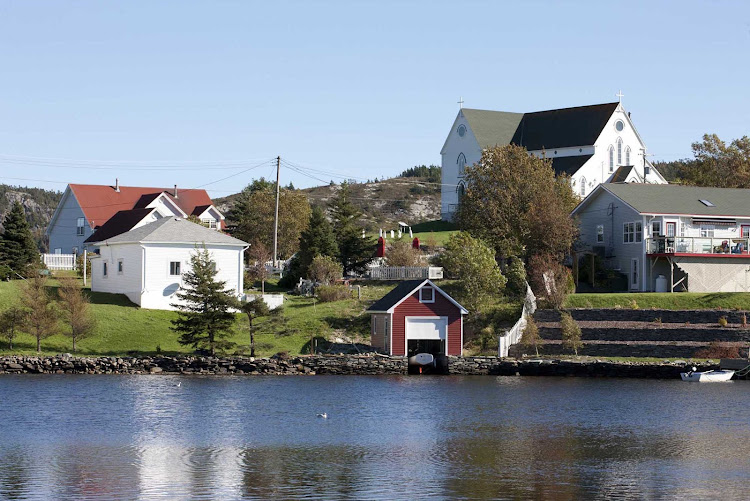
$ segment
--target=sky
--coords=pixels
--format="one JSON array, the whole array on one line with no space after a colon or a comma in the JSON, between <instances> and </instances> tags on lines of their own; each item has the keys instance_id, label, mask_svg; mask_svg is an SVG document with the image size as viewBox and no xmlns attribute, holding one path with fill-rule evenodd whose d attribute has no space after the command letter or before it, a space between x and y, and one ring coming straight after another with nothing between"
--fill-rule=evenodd
<instances>
[{"instance_id":1,"label":"sky","mask_svg":"<svg viewBox=\"0 0 750 501\"><path fill-rule=\"evenodd\" d=\"M360 180L393 176L416 164L440 164L440 151L463 98L465 107L524 112L617 101L618 90L654 161L691 157L690 144L713 132L727 141L748 134L747 111L750 107L750 1L517 2L431 1L324 2L178 1L72 1L0 0L0 183L62 190L67 183L120 184L130 186L205 187L213 198L238 192L254 178L275 176L275 157L282 157L281 183L303 187L350 178Z\"/></svg>"}]
</instances>

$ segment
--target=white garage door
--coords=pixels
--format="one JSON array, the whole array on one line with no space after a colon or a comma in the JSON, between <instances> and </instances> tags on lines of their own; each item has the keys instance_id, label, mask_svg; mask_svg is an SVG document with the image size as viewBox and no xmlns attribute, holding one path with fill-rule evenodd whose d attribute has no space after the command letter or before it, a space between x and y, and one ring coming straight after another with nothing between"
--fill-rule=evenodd
<instances>
[{"instance_id":1,"label":"white garage door","mask_svg":"<svg viewBox=\"0 0 750 501\"><path fill-rule=\"evenodd\" d=\"M406 337L410 340L446 340L448 320L447 317L442 317L438 318L406 318Z\"/></svg>"}]
</instances>

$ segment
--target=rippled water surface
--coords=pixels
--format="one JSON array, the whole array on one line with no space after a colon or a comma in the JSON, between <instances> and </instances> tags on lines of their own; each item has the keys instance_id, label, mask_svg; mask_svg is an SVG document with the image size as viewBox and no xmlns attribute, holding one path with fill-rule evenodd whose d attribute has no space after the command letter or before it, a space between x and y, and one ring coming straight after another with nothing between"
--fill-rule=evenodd
<instances>
[{"instance_id":1,"label":"rippled water surface","mask_svg":"<svg viewBox=\"0 0 750 501\"><path fill-rule=\"evenodd\" d=\"M721 384L692 384L675 381L477 377L333 377L20 376L0 376L0 499L367 499L542 498L546 499L635 498L748 499L750 489L750 381ZM329 419L315 418L318 412L328 412Z\"/></svg>"}]
</instances>

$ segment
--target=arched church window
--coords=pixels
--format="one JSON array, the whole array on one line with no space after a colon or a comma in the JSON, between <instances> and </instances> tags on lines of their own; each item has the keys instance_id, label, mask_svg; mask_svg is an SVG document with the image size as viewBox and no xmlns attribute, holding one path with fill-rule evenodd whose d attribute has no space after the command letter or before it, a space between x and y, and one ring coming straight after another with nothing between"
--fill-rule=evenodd
<instances>
[{"instance_id":1,"label":"arched church window","mask_svg":"<svg viewBox=\"0 0 750 501\"><path fill-rule=\"evenodd\" d=\"M622 165L622 139L618 137L617 142L617 163L618 165Z\"/></svg>"},{"instance_id":2,"label":"arched church window","mask_svg":"<svg viewBox=\"0 0 750 501\"><path fill-rule=\"evenodd\" d=\"M581 177L580 180L580 193L581 197L585 197L586 193L586 181L585 177Z\"/></svg>"},{"instance_id":3,"label":"arched church window","mask_svg":"<svg viewBox=\"0 0 750 501\"><path fill-rule=\"evenodd\" d=\"M611 174L614 170L614 149L612 145L610 145L609 148L609 171Z\"/></svg>"},{"instance_id":4,"label":"arched church window","mask_svg":"<svg viewBox=\"0 0 750 501\"><path fill-rule=\"evenodd\" d=\"M466 158L464 154L460 153L457 160L458 168L458 174L459 176L463 176L465 171L466 162Z\"/></svg>"},{"instance_id":5,"label":"arched church window","mask_svg":"<svg viewBox=\"0 0 750 501\"><path fill-rule=\"evenodd\" d=\"M463 182L458 184L457 191L458 197L458 201L461 202L465 194L465 185Z\"/></svg>"},{"instance_id":6,"label":"arched church window","mask_svg":"<svg viewBox=\"0 0 750 501\"><path fill-rule=\"evenodd\" d=\"M631 163L631 159L630 154L631 156L631 151L630 147L626 147L625 152L625 165L632 165Z\"/></svg>"}]
</instances>

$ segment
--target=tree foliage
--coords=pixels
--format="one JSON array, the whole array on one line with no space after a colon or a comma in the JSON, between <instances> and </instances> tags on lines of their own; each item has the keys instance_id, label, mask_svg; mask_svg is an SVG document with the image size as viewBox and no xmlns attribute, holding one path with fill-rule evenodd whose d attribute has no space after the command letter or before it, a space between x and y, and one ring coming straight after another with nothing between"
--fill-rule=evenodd
<instances>
[{"instance_id":1,"label":"tree foliage","mask_svg":"<svg viewBox=\"0 0 750 501\"><path fill-rule=\"evenodd\" d=\"M183 284L177 294L179 302L173 304L179 311L178 318L172 321L172 330L180 334L178 341L183 345L190 345L195 349L204 349L215 355L216 351L228 348L232 345L226 340L235 321L235 315L229 309L238 305L232 289L226 289L226 282L216 279L217 270L215 264L206 248L193 252L190 261L190 270L183 274Z\"/></svg>"},{"instance_id":2,"label":"tree foliage","mask_svg":"<svg viewBox=\"0 0 750 501\"><path fill-rule=\"evenodd\" d=\"M324 256L318 255L313 260L309 268L308 278L316 282L327 285L342 277L343 271L341 264L334 258L329 256Z\"/></svg>"},{"instance_id":3,"label":"tree foliage","mask_svg":"<svg viewBox=\"0 0 750 501\"><path fill-rule=\"evenodd\" d=\"M248 268L245 276L251 281L257 281L261 282L261 291L265 294L265 282L269 276L269 271L265 264L273 259L272 252L262 241L257 241L251 244L247 252L248 260Z\"/></svg>"},{"instance_id":4,"label":"tree foliage","mask_svg":"<svg viewBox=\"0 0 750 501\"><path fill-rule=\"evenodd\" d=\"M229 212L229 218L234 228L233 232L234 236L247 242L262 242L268 249L273 249L275 208L275 185L262 179L246 187L237 197L232 208ZM306 196L300 191L282 188L279 197L278 252L279 259L286 259L292 256L297 250L301 233L307 226L311 210Z\"/></svg>"},{"instance_id":5,"label":"tree foliage","mask_svg":"<svg viewBox=\"0 0 750 501\"><path fill-rule=\"evenodd\" d=\"M13 304L2 312L0 315L0 334L8 343L8 349L13 351L13 342L17 336L25 321L26 311L17 304Z\"/></svg>"},{"instance_id":6,"label":"tree foliage","mask_svg":"<svg viewBox=\"0 0 750 501\"><path fill-rule=\"evenodd\" d=\"M374 251L374 244L370 239L362 237L362 227L360 223L362 212L351 202L349 184L343 183L336 196L330 204L331 213L333 220L333 226L338 248L338 257L343 267L344 274L363 272L373 257Z\"/></svg>"},{"instance_id":7,"label":"tree foliage","mask_svg":"<svg viewBox=\"0 0 750 501\"><path fill-rule=\"evenodd\" d=\"M727 144L714 134L705 134L701 142L693 143L692 148L695 160L691 167L686 173L685 181L689 184L700 186L710 186L728 188L750 188L750 139L746 136L734 140Z\"/></svg>"},{"instance_id":8,"label":"tree foliage","mask_svg":"<svg viewBox=\"0 0 750 501\"><path fill-rule=\"evenodd\" d=\"M72 346L74 354L77 350L77 342L93 334L96 325L96 321L91 310L89 298L84 292L77 279L70 277L60 279L61 285L59 290L60 304L61 308L64 313L69 330L64 333L72 339Z\"/></svg>"},{"instance_id":9,"label":"tree foliage","mask_svg":"<svg viewBox=\"0 0 750 501\"><path fill-rule=\"evenodd\" d=\"M439 261L450 278L458 279L458 297L463 305L475 313L479 311L491 301L493 297L502 293L506 283L506 279L502 274L495 260L493 250L481 240L474 238L466 232L457 232L451 236L445 246L445 251L439 256Z\"/></svg>"},{"instance_id":10,"label":"tree foliage","mask_svg":"<svg viewBox=\"0 0 750 501\"><path fill-rule=\"evenodd\" d=\"M419 165L402 171L399 177L416 177L425 178L429 182L441 183L441 174L442 170L440 166L432 165L428 166L424 165Z\"/></svg>"},{"instance_id":11,"label":"tree foliage","mask_svg":"<svg viewBox=\"0 0 750 501\"><path fill-rule=\"evenodd\" d=\"M388 266L406 267L419 266L421 262L421 253L419 249L415 249L409 240L405 238L398 240L394 239L389 242L385 253L386 261Z\"/></svg>"},{"instance_id":12,"label":"tree foliage","mask_svg":"<svg viewBox=\"0 0 750 501\"><path fill-rule=\"evenodd\" d=\"M525 326L520 339L520 344L527 349L533 349L537 357L539 356L539 346L541 343L541 339L538 327L533 317L527 314L526 319L526 326Z\"/></svg>"},{"instance_id":13,"label":"tree foliage","mask_svg":"<svg viewBox=\"0 0 750 501\"><path fill-rule=\"evenodd\" d=\"M21 304L27 313L24 317L24 331L33 336L36 340L36 348L37 352L41 352L41 340L45 339L57 333L58 327L58 313L55 305L46 287L47 279L43 276L37 275L24 282L21 288Z\"/></svg>"},{"instance_id":14,"label":"tree foliage","mask_svg":"<svg viewBox=\"0 0 750 501\"><path fill-rule=\"evenodd\" d=\"M22 274L27 274L29 266L38 262L39 258L38 249L28 223L26 219L23 207L20 203L16 202L6 216L3 222L4 231L0 238L0 264L8 266L17 273Z\"/></svg>"},{"instance_id":15,"label":"tree foliage","mask_svg":"<svg viewBox=\"0 0 750 501\"><path fill-rule=\"evenodd\" d=\"M568 295L575 291L575 285L570 270L562 264L559 257L552 254L541 254L530 257L529 265L531 280L531 286L537 297L542 297L546 299L550 306L556 309L562 308Z\"/></svg>"},{"instance_id":16,"label":"tree foliage","mask_svg":"<svg viewBox=\"0 0 750 501\"><path fill-rule=\"evenodd\" d=\"M568 312L561 312L561 317L560 324L562 335L562 343L565 348L573 351L576 356L578 355L578 350L583 347L583 343L581 339L581 328Z\"/></svg>"},{"instance_id":17,"label":"tree foliage","mask_svg":"<svg viewBox=\"0 0 750 501\"><path fill-rule=\"evenodd\" d=\"M250 341L250 356L255 357L255 332L253 328L253 321L259 317L268 316L271 312L262 297L256 296L255 298L249 301L241 302L240 311L245 314L248 320L248 330Z\"/></svg>"},{"instance_id":18,"label":"tree foliage","mask_svg":"<svg viewBox=\"0 0 750 501\"><path fill-rule=\"evenodd\" d=\"M523 260L513 255L510 259L505 271L505 275L507 279L506 291L508 295L517 298L521 298L525 297L526 291L527 276Z\"/></svg>"},{"instance_id":19,"label":"tree foliage","mask_svg":"<svg viewBox=\"0 0 750 501\"><path fill-rule=\"evenodd\" d=\"M333 227L327 219L323 210L319 207L314 207L310 215L308 227L301 234L299 245L299 251L297 257L299 261L299 275L305 277L309 277L309 268L316 256L324 256L337 257L339 249Z\"/></svg>"},{"instance_id":20,"label":"tree foliage","mask_svg":"<svg viewBox=\"0 0 750 501\"><path fill-rule=\"evenodd\" d=\"M466 191L461 200L456 216L460 228L483 240L492 246L500 257L519 256L524 257L547 252L563 252L570 248L576 233L576 227L569 215L574 206L575 199L567 178L557 179L551 165L551 160L529 155L525 148L513 145L485 149L478 164L467 166L465 173Z\"/></svg>"}]
</instances>

